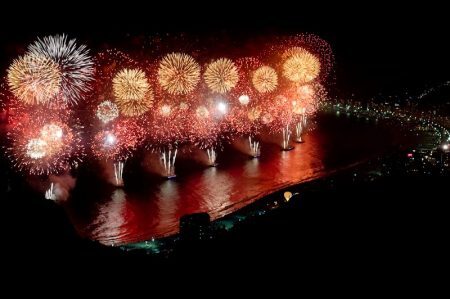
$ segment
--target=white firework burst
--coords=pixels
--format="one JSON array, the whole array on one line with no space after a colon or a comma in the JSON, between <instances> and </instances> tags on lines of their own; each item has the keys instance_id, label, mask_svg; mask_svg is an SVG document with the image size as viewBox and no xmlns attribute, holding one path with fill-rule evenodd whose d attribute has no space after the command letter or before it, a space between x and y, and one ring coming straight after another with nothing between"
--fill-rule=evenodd
<instances>
[{"instance_id":1,"label":"white firework burst","mask_svg":"<svg viewBox=\"0 0 450 299\"><path fill-rule=\"evenodd\" d=\"M41 39L39 38L28 47L28 54L42 55L51 59L59 66L62 76L60 91L57 98L67 104L77 104L82 98L84 93L91 91L90 83L93 79L94 67L93 61L86 46L77 44L75 39L69 39L64 35L47 36Z\"/></svg>"},{"instance_id":2,"label":"white firework burst","mask_svg":"<svg viewBox=\"0 0 450 299\"><path fill-rule=\"evenodd\" d=\"M105 124L115 119L119 116L119 110L117 106L117 105L110 101L102 101L97 107L96 114L99 119Z\"/></svg>"}]
</instances>

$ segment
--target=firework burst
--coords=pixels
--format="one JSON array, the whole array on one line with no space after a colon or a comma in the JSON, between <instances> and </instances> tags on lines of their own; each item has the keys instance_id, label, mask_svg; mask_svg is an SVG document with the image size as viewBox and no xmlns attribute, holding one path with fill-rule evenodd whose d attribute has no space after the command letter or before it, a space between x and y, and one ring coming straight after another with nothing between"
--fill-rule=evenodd
<instances>
[{"instance_id":1,"label":"firework burst","mask_svg":"<svg viewBox=\"0 0 450 299\"><path fill-rule=\"evenodd\" d=\"M83 145L81 141L80 128L78 125L71 127L57 117L50 117L42 113L36 113L33 115L22 115L15 117L11 124L11 128L8 133L9 146L7 152L13 162L15 167L22 171L26 171L34 175L39 175L60 173L68 170L72 167L78 165L84 153Z\"/></svg>"},{"instance_id":2,"label":"firework burst","mask_svg":"<svg viewBox=\"0 0 450 299\"><path fill-rule=\"evenodd\" d=\"M207 118L209 117L209 113L208 109L204 106L202 105L203 106L199 106L196 110L196 116L199 118L203 118L201 119Z\"/></svg>"},{"instance_id":3,"label":"firework burst","mask_svg":"<svg viewBox=\"0 0 450 299\"><path fill-rule=\"evenodd\" d=\"M326 98L327 94L325 88L321 84L316 83L312 84L304 85L294 88L296 87L290 89L289 97L292 101L294 114L299 115L310 115L315 113L320 102Z\"/></svg>"},{"instance_id":4,"label":"firework burst","mask_svg":"<svg viewBox=\"0 0 450 299\"><path fill-rule=\"evenodd\" d=\"M49 143L56 143L59 145L62 140L63 134L63 128L56 123L51 123L53 122L46 124L42 127L42 128L40 132L41 134L41 138L42 138Z\"/></svg>"},{"instance_id":5,"label":"firework burst","mask_svg":"<svg viewBox=\"0 0 450 299\"><path fill-rule=\"evenodd\" d=\"M26 144L26 148L25 152L28 157L32 159L40 159L46 156L49 145L43 139L39 138L34 138L29 140Z\"/></svg>"},{"instance_id":6,"label":"firework burst","mask_svg":"<svg viewBox=\"0 0 450 299\"><path fill-rule=\"evenodd\" d=\"M117 104L122 114L126 116L138 116L144 114L152 106L153 98L153 93L145 74L141 69L123 69L113 78L113 90Z\"/></svg>"},{"instance_id":7,"label":"firework burst","mask_svg":"<svg viewBox=\"0 0 450 299\"><path fill-rule=\"evenodd\" d=\"M238 67L240 79L237 86L231 93L232 104L230 111L227 116L227 131L234 135L235 134L239 136L246 135L252 136L258 133L260 126L259 115L257 116L257 111L261 110L260 103L263 97L259 91L258 92L253 83L253 76L256 70L260 69L263 65L259 59L252 57L244 57L236 60L236 64Z\"/></svg>"},{"instance_id":8,"label":"firework burst","mask_svg":"<svg viewBox=\"0 0 450 299\"><path fill-rule=\"evenodd\" d=\"M100 82L103 86L107 82L111 81L114 77L121 69L126 68L132 69L139 68L139 64L131 58L128 54L123 52L116 49L109 49L99 53L94 57L96 73L95 71L95 80Z\"/></svg>"},{"instance_id":9,"label":"firework burst","mask_svg":"<svg viewBox=\"0 0 450 299\"><path fill-rule=\"evenodd\" d=\"M239 96L238 99L239 103L244 106L249 105L247 104L251 101L250 100L249 96L244 94L244 95Z\"/></svg>"},{"instance_id":10,"label":"firework burst","mask_svg":"<svg viewBox=\"0 0 450 299\"><path fill-rule=\"evenodd\" d=\"M28 54L33 55L43 56L52 60L56 63L61 74L61 81L59 85L60 89L57 96L52 99L59 100L66 104L75 104L83 99L83 95L91 89L90 83L93 79L94 69L93 62L85 45L78 45L75 39L68 39L66 35L57 35L55 36L48 36L36 41L28 47Z\"/></svg>"},{"instance_id":11,"label":"firework burst","mask_svg":"<svg viewBox=\"0 0 450 299\"><path fill-rule=\"evenodd\" d=\"M132 119L120 119L112 125L109 129L98 132L94 137L91 147L95 156L109 160L116 161L124 161L128 158L131 157L134 152L142 142L145 136L145 131L141 125L136 121Z\"/></svg>"},{"instance_id":12,"label":"firework burst","mask_svg":"<svg viewBox=\"0 0 450 299\"><path fill-rule=\"evenodd\" d=\"M258 131L259 125L258 127L259 122L258 119L259 115L257 115L260 110L254 102L250 105L234 106L231 110L226 119L226 125L225 130L230 132L231 134L240 136L250 134L250 135Z\"/></svg>"},{"instance_id":13,"label":"firework burst","mask_svg":"<svg viewBox=\"0 0 450 299\"><path fill-rule=\"evenodd\" d=\"M274 91L277 87L278 83L278 76L275 70L272 68L268 66L263 66L254 71L252 78L252 82L254 87L258 92L262 93L266 93Z\"/></svg>"},{"instance_id":14,"label":"firework burst","mask_svg":"<svg viewBox=\"0 0 450 299\"><path fill-rule=\"evenodd\" d=\"M112 82L115 76L121 71L125 69L141 69L138 63L131 58L128 54L115 49L109 49L107 50L96 54L94 57L95 68L94 95L95 104L98 105L98 100L103 101L113 97L114 93L112 89Z\"/></svg>"},{"instance_id":15,"label":"firework burst","mask_svg":"<svg viewBox=\"0 0 450 299\"><path fill-rule=\"evenodd\" d=\"M221 93L225 93L229 91L236 86L239 79L238 72L236 65L229 59L225 58L221 58L214 61L207 65L204 75L204 79L208 87L214 92Z\"/></svg>"},{"instance_id":16,"label":"firework burst","mask_svg":"<svg viewBox=\"0 0 450 299\"><path fill-rule=\"evenodd\" d=\"M320 72L320 62L319 58L314 55L306 50L302 49L297 51L291 56L286 59L283 64L283 74L287 79L296 83L303 84L307 83L312 81L318 77Z\"/></svg>"},{"instance_id":17,"label":"firework burst","mask_svg":"<svg viewBox=\"0 0 450 299\"><path fill-rule=\"evenodd\" d=\"M104 101L97 106L96 115L98 119L99 119L105 124L115 119L119 116L119 111L117 105L110 101Z\"/></svg>"},{"instance_id":18,"label":"firework burst","mask_svg":"<svg viewBox=\"0 0 450 299\"><path fill-rule=\"evenodd\" d=\"M319 70L317 75L314 79L314 82L324 82L331 72L334 62L334 56L330 45L325 41L319 37L313 34L296 34L298 35L286 36L280 36L263 48L261 55L261 57L276 66L276 67L288 82L296 82L291 79L286 77L285 78L283 65L288 59L298 55L303 56L305 52L311 54L319 63ZM294 75L293 77L296 81L300 76ZM314 66L318 64L313 61ZM299 82L295 83L300 84L306 84ZM294 59L290 61L293 63Z\"/></svg>"},{"instance_id":19,"label":"firework burst","mask_svg":"<svg viewBox=\"0 0 450 299\"><path fill-rule=\"evenodd\" d=\"M179 105L179 109L182 111L187 111L189 108L189 104L188 104L185 102L181 102Z\"/></svg>"},{"instance_id":20,"label":"firework burst","mask_svg":"<svg viewBox=\"0 0 450 299\"><path fill-rule=\"evenodd\" d=\"M131 59L129 55L111 48L95 56L95 68L86 48L63 35L39 39L29 47L25 55L14 60L8 70L2 99L9 102L0 104L7 109L10 120L8 139L10 143L7 152L17 167L34 174L44 174L60 172L76 165L83 152L79 126L70 121L68 106L75 104L86 98L91 101L85 106L93 110L89 115L97 118L104 124L92 134L91 148L95 156L115 161L116 183L119 184L124 162L142 144L160 152L168 177L172 177L178 150L194 145L207 151L210 164L214 164L216 151L223 141L237 135L248 138L252 156L258 156L260 147L257 134L266 126L271 132L283 132L283 149L289 149L290 133L295 124L298 138L305 128L306 118L317 110L318 103L325 98L325 78L329 74L333 59L329 45L319 38L311 35L300 35L292 37L278 37L268 48L271 52L253 53L254 57L244 57L232 60L225 58L210 60L210 56L201 56L202 50L182 47L186 53L171 53L171 49L180 49L181 39L163 47L153 47L151 55L138 60ZM203 70L193 57L205 57L202 62L208 62ZM216 49L216 53L229 53ZM91 95L86 94L94 87Z\"/></svg>"},{"instance_id":21,"label":"firework burst","mask_svg":"<svg viewBox=\"0 0 450 299\"><path fill-rule=\"evenodd\" d=\"M9 67L7 76L8 84L12 93L24 103L29 105L40 104L45 104L59 93L62 77L58 65L51 59L40 54L28 54L13 61L12 65Z\"/></svg>"},{"instance_id":22,"label":"firework burst","mask_svg":"<svg viewBox=\"0 0 450 299\"><path fill-rule=\"evenodd\" d=\"M207 98L198 102L198 106L195 110L195 114L191 117L188 125L189 135L191 138L191 142L200 149L207 150L210 161L210 165L215 165L216 149L220 146L221 140L220 136L224 134L221 128L221 121L223 120L220 116L220 111L217 111L217 103L212 100L212 98Z\"/></svg>"},{"instance_id":23,"label":"firework burst","mask_svg":"<svg viewBox=\"0 0 450 299\"><path fill-rule=\"evenodd\" d=\"M188 114L189 110L182 110L179 105L177 106L164 102L163 102L156 105L154 109L152 109L152 118L147 120L146 128L148 128L147 133L147 138L146 147L158 150L162 147L175 144L180 144L187 140L187 130L185 130L187 124Z\"/></svg>"},{"instance_id":24,"label":"firework burst","mask_svg":"<svg viewBox=\"0 0 450 299\"><path fill-rule=\"evenodd\" d=\"M272 132L278 132L287 126L291 124L293 116L293 101L284 93L276 96L270 100L270 104L264 105L265 109L265 113L266 113L272 116L272 121L268 124Z\"/></svg>"},{"instance_id":25,"label":"firework burst","mask_svg":"<svg viewBox=\"0 0 450 299\"><path fill-rule=\"evenodd\" d=\"M200 79L200 66L190 55L182 53L171 53L162 58L161 62L159 63L158 74L158 81L162 88L170 94L175 95L184 95L190 93L197 85Z\"/></svg>"},{"instance_id":26,"label":"firework burst","mask_svg":"<svg viewBox=\"0 0 450 299\"><path fill-rule=\"evenodd\" d=\"M294 148L290 145L291 135L291 131L290 127L293 121L294 114L293 111L293 104L289 97L282 94L275 96L275 98L271 101L270 105L266 105L266 113L273 117L271 122L265 125L270 129L271 133L281 132L282 137L281 148L284 150L290 150Z\"/></svg>"},{"instance_id":27,"label":"firework burst","mask_svg":"<svg viewBox=\"0 0 450 299\"><path fill-rule=\"evenodd\" d=\"M257 121L260 117L261 113L261 109L259 107L255 107L253 108L252 108L248 111L247 116L250 121L253 122Z\"/></svg>"},{"instance_id":28,"label":"firework burst","mask_svg":"<svg viewBox=\"0 0 450 299\"><path fill-rule=\"evenodd\" d=\"M312 53L320 59L320 64L321 68L320 73L320 77L318 81L324 82L332 70L334 63L334 57L332 49L329 43L317 36L313 34L301 34L292 37L288 39L288 43L292 46L300 46L306 49Z\"/></svg>"},{"instance_id":29,"label":"firework burst","mask_svg":"<svg viewBox=\"0 0 450 299\"><path fill-rule=\"evenodd\" d=\"M7 108L8 106L7 104L10 102L11 96L9 91L8 90L6 80L4 80L0 79L0 112L1 112Z\"/></svg>"},{"instance_id":30,"label":"firework burst","mask_svg":"<svg viewBox=\"0 0 450 299\"><path fill-rule=\"evenodd\" d=\"M293 116L292 118L295 125L295 141L300 143L303 142L302 134L307 128L307 120L310 115L314 114L317 110L319 103L326 98L326 92L322 85L318 83L311 84L303 85L293 89L295 96L292 101L293 107Z\"/></svg>"},{"instance_id":31,"label":"firework burst","mask_svg":"<svg viewBox=\"0 0 450 299\"><path fill-rule=\"evenodd\" d=\"M273 119L273 117L271 113L269 112L265 112L261 117L261 123L264 125L270 125L272 123Z\"/></svg>"},{"instance_id":32,"label":"firework burst","mask_svg":"<svg viewBox=\"0 0 450 299\"><path fill-rule=\"evenodd\" d=\"M236 60L236 64L238 69L239 75L239 81L236 87L232 90L231 94L231 98L233 103L238 103L244 106L250 104L259 100L259 94L254 87L252 82L252 78L254 73L258 68L262 67L262 63L257 59L253 57L244 57Z\"/></svg>"},{"instance_id":33,"label":"firework burst","mask_svg":"<svg viewBox=\"0 0 450 299\"><path fill-rule=\"evenodd\" d=\"M161 106L159 110L159 114L163 117L167 117L166 118L171 116L172 112L172 106L168 104L165 104Z\"/></svg>"}]
</instances>

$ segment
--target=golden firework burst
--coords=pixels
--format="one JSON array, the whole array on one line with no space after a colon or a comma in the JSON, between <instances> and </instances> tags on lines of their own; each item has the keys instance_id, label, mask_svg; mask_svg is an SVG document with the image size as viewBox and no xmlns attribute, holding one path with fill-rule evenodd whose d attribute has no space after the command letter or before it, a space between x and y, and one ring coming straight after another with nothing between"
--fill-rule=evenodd
<instances>
[{"instance_id":1,"label":"golden firework burst","mask_svg":"<svg viewBox=\"0 0 450 299\"><path fill-rule=\"evenodd\" d=\"M185 102L181 102L179 105L179 109L183 111L185 111L189 109L189 104L188 104Z\"/></svg>"},{"instance_id":2,"label":"golden firework burst","mask_svg":"<svg viewBox=\"0 0 450 299\"><path fill-rule=\"evenodd\" d=\"M261 113L261 109L254 107L256 108L251 108L248 113L247 115L250 121L254 121L258 119L260 117Z\"/></svg>"},{"instance_id":3,"label":"golden firework burst","mask_svg":"<svg viewBox=\"0 0 450 299\"><path fill-rule=\"evenodd\" d=\"M305 50L304 48L300 47L290 47L283 52L281 56L281 60L284 61L289 58L293 56L294 55L303 53Z\"/></svg>"},{"instance_id":4,"label":"golden firework burst","mask_svg":"<svg viewBox=\"0 0 450 299\"><path fill-rule=\"evenodd\" d=\"M199 82L200 76L200 66L191 56L183 53L171 53L162 58L158 70L158 79L159 83L164 90L173 95L178 95L187 94L193 90Z\"/></svg>"},{"instance_id":5,"label":"golden firework burst","mask_svg":"<svg viewBox=\"0 0 450 299\"><path fill-rule=\"evenodd\" d=\"M261 93L265 93L270 92L275 90L278 84L278 76L275 70L272 68L268 66L262 66L257 69L253 74L252 78L252 82L256 90Z\"/></svg>"},{"instance_id":6,"label":"golden firework burst","mask_svg":"<svg viewBox=\"0 0 450 299\"><path fill-rule=\"evenodd\" d=\"M52 123L48 123L50 124L46 124L41 128L40 135L41 139L47 144L47 146L46 150L47 154L51 155L59 151L63 144L63 129L58 124Z\"/></svg>"},{"instance_id":7,"label":"golden firework burst","mask_svg":"<svg viewBox=\"0 0 450 299\"><path fill-rule=\"evenodd\" d=\"M130 100L139 99L145 97L150 87L144 72L139 69L123 69L114 77L113 81L113 85L114 93L116 97L121 99Z\"/></svg>"},{"instance_id":8,"label":"golden firework burst","mask_svg":"<svg viewBox=\"0 0 450 299\"><path fill-rule=\"evenodd\" d=\"M298 97L301 99L308 99L314 96L314 90L313 86L309 85L305 85L298 87L297 90Z\"/></svg>"},{"instance_id":9,"label":"golden firework burst","mask_svg":"<svg viewBox=\"0 0 450 299\"><path fill-rule=\"evenodd\" d=\"M163 117L167 117L171 115L172 111L172 109L170 105L166 104L165 104L163 105L162 105L160 109L160 113Z\"/></svg>"},{"instance_id":10,"label":"golden firework burst","mask_svg":"<svg viewBox=\"0 0 450 299\"><path fill-rule=\"evenodd\" d=\"M262 115L261 122L264 124L268 124L272 122L273 121L273 117L270 113L266 113Z\"/></svg>"},{"instance_id":11,"label":"golden firework burst","mask_svg":"<svg viewBox=\"0 0 450 299\"><path fill-rule=\"evenodd\" d=\"M300 115L305 114L306 108L299 103L296 103L296 105L294 105L293 110L294 113Z\"/></svg>"},{"instance_id":12,"label":"golden firework burst","mask_svg":"<svg viewBox=\"0 0 450 299\"><path fill-rule=\"evenodd\" d=\"M283 64L283 75L289 80L300 84L304 84L310 82L319 76L320 70L321 65L319 60L316 56L304 49L300 48L300 49L286 59Z\"/></svg>"},{"instance_id":13,"label":"golden firework burst","mask_svg":"<svg viewBox=\"0 0 450 299\"><path fill-rule=\"evenodd\" d=\"M12 93L20 100L26 104L30 105L47 103L59 93L60 89L60 85L62 78L60 70L57 64L51 59L39 54L30 54L21 57L13 61L12 65L9 67L7 76L8 84Z\"/></svg>"},{"instance_id":14,"label":"golden firework burst","mask_svg":"<svg viewBox=\"0 0 450 299\"><path fill-rule=\"evenodd\" d=\"M123 69L113 78L113 90L116 103L121 113L126 116L138 116L146 112L152 106L153 98L153 93L145 74L141 69Z\"/></svg>"},{"instance_id":15,"label":"golden firework burst","mask_svg":"<svg viewBox=\"0 0 450 299\"><path fill-rule=\"evenodd\" d=\"M203 106L199 106L196 110L196 116L199 118L207 118L209 116L209 112L207 108L206 107L202 105Z\"/></svg>"},{"instance_id":16,"label":"golden firework burst","mask_svg":"<svg viewBox=\"0 0 450 299\"><path fill-rule=\"evenodd\" d=\"M234 87L235 87L239 79L237 67L232 60L225 58L221 58L214 61L207 65L204 75L204 79L208 87L213 91L219 93L225 93L229 91Z\"/></svg>"}]
</instances>

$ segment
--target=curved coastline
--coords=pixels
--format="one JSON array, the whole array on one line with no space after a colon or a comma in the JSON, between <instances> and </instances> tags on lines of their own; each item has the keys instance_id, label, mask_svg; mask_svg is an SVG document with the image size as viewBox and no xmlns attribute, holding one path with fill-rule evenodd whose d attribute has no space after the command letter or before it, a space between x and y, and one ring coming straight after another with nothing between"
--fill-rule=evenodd
<instances>
[{"instance_id":1,"label":"curved coastline","mask_svg":"<svg viewBox=\"0 0 450 299\"><path fill-rule=\"evenodd\" d=\"M308 184L320 180L326 180L342 173L348 172L358 168L371 168L369 164L375 160L381 160L389 156L396 155L403 151L410 150L414 152L417 150L423 150L423 145L418 139L413 143L400 146L394 150L389 150L336 169L330 170L325 173L318 172L314 176L307 178L295 183L289 183L270 190L250 200L243 200L233 204L235 209L230 213L225 213L221 216L221 210L211 217L212 219L211 225L224 229L224 222L230 223L230 219L234 219L238 223L250 215L257 217L266 213L267 210L275 209L286 205L286 201L282 198L282 192L287 190L292 191L298 190ZM322 106L322 110L337 113L345 113L368 119L385 120L396 123L407 134L418 136L425 129L432 131L433 139L428 146L433 150L441 143L450 137L449 131L442 123L436 122L432 119L428 117L418 116L414 115L408 111L399 110L387 113L380 109L374 109L370 107L363 108L356 103L347 102L346 106L336 102ZM127 244L120 247L127 251L139 249L157 253L172 245L180 240L180 234L164 236L162 239L153 239L142 242ZM233 224L225 230L231 229L235 225ZM229 211L228 206L223 209Z\"/></svg>"},{"instance_id":2,"label":"curved coastline","mask_svg":"<svg viewBox=\"0 0 450 299\"><path fill-rule=\"evenodd\" d=\"M86 179L80 180L67 209L76 228L81 236L109 246L126 244L165 237L178 233L180 218L185 215L207 212L212 220L218 219L245 207L281 189L307 182L339 171L356 163L360 163L391 148L404 138L389 128L361 119L338 117L329 113L321 113L317 119L319 126L305 136L305 142L289 152L280 151L279 144L273 144L274 139L264 139L264 154L258 159L249 159L247 155L236 149L234 145L227 148L220 156L219 167L205 168L189 156L179 162L180 175L174 180L164 180L156 176L146 176L139 167L131 168L133 175L129 179L124 189L112 189L105 185L102 194L88 192L93 189L86 185Z\"/></svg>"}]
</instances>

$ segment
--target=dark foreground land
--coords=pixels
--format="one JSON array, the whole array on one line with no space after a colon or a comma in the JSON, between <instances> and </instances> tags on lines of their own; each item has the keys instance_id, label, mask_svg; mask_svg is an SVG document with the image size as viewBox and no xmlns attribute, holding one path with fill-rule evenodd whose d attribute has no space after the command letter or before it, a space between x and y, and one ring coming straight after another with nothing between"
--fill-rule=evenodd
<instances>
[{"instance_id":1,"label":"dark foreground land","mask_svg":"<svg viewBox=\"0 0 450 299\"><path fill-rule=\"evenodd\" d=\"M327 267L335 265L366 267L408 268L438 263L444 248L446 234L448 205L447 199L449 176L439 165L420 162L418 155L413 163L407 157L405 152L377 161L291 189L300 193L289 202L261 216L250 218L225 234L216 234L211 241L179 241L169 253L154 255L143 250L125 251L118 248L105 247L87 240L79 239L61 207L50 201L44 200L30 191L24 182L14 194L15 198L11 198L11 192L3 192L1 199L2 259L17 258L29 260L40 260L47 256L53 261L75 260L87 257L113 257L117 260L138 260L139 264L185 262L195 264L200 262L221 265L230 261L238 263L247 262L262 264L284 264L288 267L293 262L314 267ZM7 191L5 179L1 190ZM272 195L282 199L280 192Z\"/></svg>"}]
</instances>

